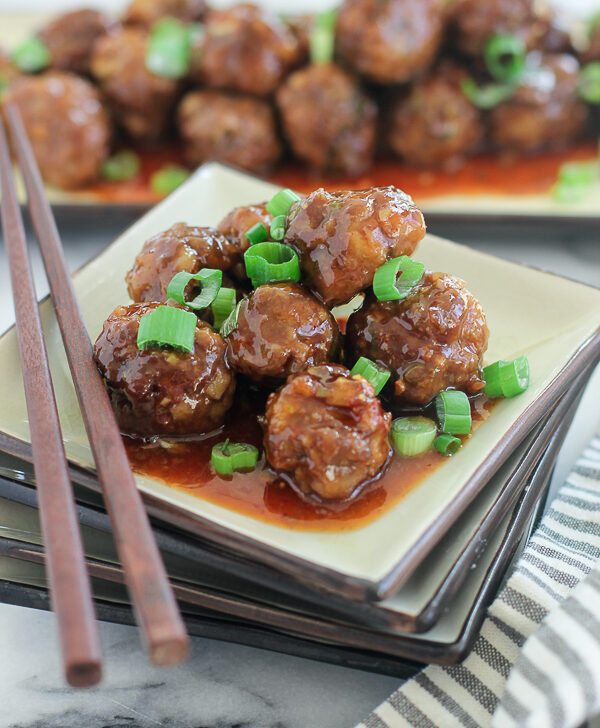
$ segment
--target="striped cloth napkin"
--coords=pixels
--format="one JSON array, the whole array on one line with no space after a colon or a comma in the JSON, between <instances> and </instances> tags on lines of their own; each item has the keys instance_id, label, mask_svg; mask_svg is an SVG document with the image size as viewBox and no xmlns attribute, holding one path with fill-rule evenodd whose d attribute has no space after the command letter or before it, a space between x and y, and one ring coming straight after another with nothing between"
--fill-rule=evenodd
<instances>
[{"instance_id":1,"label":"striped cloth napkin","mask_svg":"<svg viewBox=\"0 0 600 728\"><path fill-rule=\"evenodd\" d=\"M407 726L422 728L516 728L575 728L600 711L600 432L579 459L523 553L514 572L491 606L471 653L461 664L449 666L430 666L404 684L356 728L403 728Z\"/></svg>"}]
</instances>

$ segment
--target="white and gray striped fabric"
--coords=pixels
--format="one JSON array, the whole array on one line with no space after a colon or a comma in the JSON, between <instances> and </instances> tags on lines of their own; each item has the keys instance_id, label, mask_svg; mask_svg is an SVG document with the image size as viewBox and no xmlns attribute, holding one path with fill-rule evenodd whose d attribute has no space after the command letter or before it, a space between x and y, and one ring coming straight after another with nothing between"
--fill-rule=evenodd
<instances>
[{"instance_id":1,"label":"white and gray striped fabric","mask_svg":"<svg viewBox=\"0 0 600 728\"><path fill-rule=\"evenodd\" d=\"M491 606L471 653L461 664L446 667L430 666L403 685L356 728L484 728L576 728L600 711L600 434L595 437L579 459L523 553L514 572Z\"/></svg>"}]
</instances>

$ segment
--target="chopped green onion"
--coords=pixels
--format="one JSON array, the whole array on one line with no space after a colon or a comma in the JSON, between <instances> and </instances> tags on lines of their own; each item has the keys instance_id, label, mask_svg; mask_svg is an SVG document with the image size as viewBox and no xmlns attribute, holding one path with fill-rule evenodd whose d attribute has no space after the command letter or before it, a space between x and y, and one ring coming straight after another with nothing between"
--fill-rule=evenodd
<instances>
[{"instance_id":1,"label":"chopped green onion","mask_svg":"<svg viewBox=\"0 0 600 728\"><path fill-rule=\"evenodd\" d=\"M482 86L478 86L472 78L467 78L462 82L461 87L462 91L478 109L488 110L509 99L514 95L516 88L514 84L496 84L492 83Z\"/></svg>"},{"instance_id":2,"label":"chopped green onion","mask_svg":"<svg viewBox=\"0 0 600 728\"><path fill-rule=\"evenodd\" d=\"M140 320L137 339L137 345L139 349L144 349L168 346L181 351L192 352L194 348L195 333L197 321L196 315L189 311L171 306L160 306L149 313L142 316Z\"/></svg>"},{"instance_id":3,"label":"chopped green onion","mask_svg":"<svg viewBox=\"0 0 600 728\"><path fill-rule=\"evenodd\" d=\"M226 337L236 328L239 314L240 308L242 304L245 299L241 299L238 303L233 309L229 315L222 324L219 330L221 335L224 337Z\"/></svg>"},{"instance_id":4,"label":"chopped green onion","mask_svg":"<svg viewBox=\"0 0 600 728\"><path fill-rule=\"evenodd\" d=\"M337 19L337 10L334 9L319 13L314 17L313 24L309 38L310 58L311 63L316 64L327 64L333 62L335 47L335 30Z\"/></svg>"},{"instance_id":5,"label":"chopped green onion","mask_svg":"<svg viewBox=\"0 0 600 728\"><path fill-rule=\"evenodd\" d=\"M526 48L524 43L518 36L511 34L495 34L488 39L484 51L484 58L488 69L491 75L495 80L503 82L514 82L521 76L525 68L526 56Z\"/></svg>"},{"instance_id":6,"label":"chopped green onion","mask_svg":"<svg viewBox=\"0 0 600 728\"><path fill-rule=\"evenodd\" d=\"M579 77L578 92L580 97L590 104L600 104L600 61L594 61L587 64L581 69Z\"/></svg>"},{"instance_id":7,"label":"chopped green onion","mask_svg":"<svg viewBox=\"0 0 600 728\"><path fill-rule=\"evenodd\" d=\"M236 304L236 293L235 289L221 287L211 305L213 316L213 325L215 329L220 330L224 322L231 314Z\"/></svg>"},{"instance_id":8,"label":"chopped green onion","mask_svg":"<svg viewBox=\"0 0 600 728\"><path fill-rule=\"evenodd\" d=\"M191 58L191 47L192 37L189 27L174 17L164 17L154 24L149 34L145 62L146 67L150 72L163 77L174 79L181 78L188 74Z\"/></svg>"},{"instance_id":9,"label":"chopped green onion","mask_svg":"<svg viewBox=\"0 0 600 728\"><path fill-rule=\"evenodd\" d=\"M413 260L405 254L389 261L376 270L373 281L373 290L376 297L381 301L398 300L406 298L413 287L419 283L424 273L424 264Z\"/></svg>"},{"instance_id":10,"label":"chopped green onion","mask_svg":"<svg viewBox=\"0 0 600 728\"><path fill-rule=\"evenodd\" d=\"M284 239L285 233L286 215L279 215L273 219L270 228L270 234L272 239L276 241L280 241Z\"/></svg>"},{"instance_id":11,"label":"chopped green onion","mask_svg":"<svg viewBox=\"0 0 600 728\"><path fill-rule=\"evenodd\" d=\"M47 47L39 37L34 36L24 41L15 49L11 55L12 62L22 71L26 73L34 73L47 68L51 61L51 56Z\"/></svg>"},{"instance_id":12,"label":"chopped green onion","mask_svg":"<svg viewBox=\"0 0 600 728\"><path fill-rule=\"evenodd\" d=\"M206 308L212 304L218 294L222 281L222 271L208 268L204 268L193 274L186 271L181 271L175 274L168 285L167 292L167 297L194 310L201 310ZM185 295L186 289L188 285L192 280L200 283L201 289L200 293L191 300L186 300Z\"/></svg>"},{"instance_id":13,"label":"chopped green onion","mask_svg":"<svg viewBox=\"0 0 600 728\"><path fill-rule=\"evenodd\" d=\"M254 245L264 241L269 237L269 233L263 223L259 222L246 231L245 236L249 240L251 245Z\"/></svg>"},{"instance_id":14,"label":"chopped green onion","mask_svg":"<svg viewBox=\"0 0 600 728\"><path fill-rule=\"evenodd\" d=\"M246 471L254 469L258 461L258 450L255 446L245 443L232 443L228 440L213 446L211 453L211 462L215 470L219 475L224 476L232 475L234 471Z\"/></svg>"},{"instance_id":15,"label":"chopped green onion","mask_svg":"<svg viewBox=\"0 0 600 728\"><path fill-rule=\"evenodd\" d=\"M129 180L138 174L140 167L140 160L138 155L132 150L121 150L114 155L106 159L101 166L101 174L105 179L116 182Z\"/></svg>"},{"instance_id":16,"label":"chopped green onion","mask_svg":"<svg viewBox=\"0 0 600 728\"><path fill-rule=\"evenodd\" d=\"M153 174L150 180L151 187L154 192L162 196L166 196L175 190L189 178L190 174L188 170L178 165L167 165Z\"/></svg>"},{"instance_id":17,"label":"chopped green onion","mask_svg":"<svg viewBox=\"0 0 600 728\"><path fill-rule=\"evenodd\" d=\"M564 164L560 167L557 181L552 189L553 195L557 201L567 203L578 202L585 198L590 192L595 179L597 175L597 163L581 163L573 162Z\"/></svg>"},{"instance_id":18,"label":"chopped green onion","mask_svg":"<svg viewBox=\"0 0 600 728\"><path fill-rule=\"evenodd\" d=\"M436 437L436 425L431 419L421 416L415 416L411 417L403 417L395 419L392 424L391 431L391 436L394 449L398 454L405 456L414 456L422 453L429 449Z\"/></svg>"},{"instance_id":19,"label":"chopped green onion","mask_svg":"<svg viewBox=\"0 0 600 728\"><path fill-rule=\"evenodd\" d=\"M300 200L297 194L290 189L286 188L278 191L272 198L266 206L267 211L274 217L281 215L286 215L292 205Z\"/></svg>"},{"instance_id":20,"label":"chopped green onion","mask_svg":"<svg viewBox=\"0 0 600 728\"><path fill-rule=\"evenodd\" d=\"M264 242L252 246L245 251L244 260L247 274L255 288L272 281L290 280L298 282L300 278L300 269L298 255L290 246L275 242Z\"/></svg>"},{"instance_id":21,"label":"chopped green onion","mask_svg":"<svg viewBox=\"0 0 600 728\"><path fill-rule=\"evenodd\" d=\"M490 397L513 397L523 392L528 388L530 372L529 371L529 363L527 357L524 355L514 360L510 361L499 360L483 369L483 374L486 384L484 390L485 394Z\"/></svg>"},{"instance_id":22,"label":"chopped green onion","mask_svg":"<svg viewBox=\"0 0 600 728\"><path fill-rule=\"evenodd\" d=\"M461 440L454 436L446 433L438 436L433 442L433 444L436 450L445 455L451 456L457 452L461 445Z\"/></svg>"},{"instance_id":23,"label":"chopped green onion","mask_svg":"<svg viewBox=\"0 0 600 728\"><path fill-rule=\"evenodd\" d=\"M381 365L372 361L365 357L360 357L355 364L351 371L351 375L359 375L368 380L373 386L375 390L375 394L379 394L391 375L391 372Z\"/></svg>"},{"instance_id":24,"label":"chopped green onion","mask_svg":"<svg viewBox=\"0 0 600 728\"><path fill-rule=\"evenodd\" d=\"M453 434L468 434L471 429L471 410L470 403L467 396L464 392L457 390L445 390L435 397L435 404L437 417L441 428L444 433Z\"/></svg>"}]
</instances>

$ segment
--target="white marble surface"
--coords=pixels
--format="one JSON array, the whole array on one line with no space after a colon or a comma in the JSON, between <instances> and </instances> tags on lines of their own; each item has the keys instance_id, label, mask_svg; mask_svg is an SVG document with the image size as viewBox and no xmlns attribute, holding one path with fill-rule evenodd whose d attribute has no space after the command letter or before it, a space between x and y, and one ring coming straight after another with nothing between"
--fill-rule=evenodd
<instances>
[{"instance_id":1,"label":"white marble surface","mask_svg":"<svg viewBox=\"0 0 600 728\"><path fill-rule=\"evenodd\" d=\"M0 604L0 728L152 728L157 725L172 728L306 728L350 728L393 690L398 680L240 646L194 638L191 660L176 669L159 669L149 666L140 646L134 628L107 624L101 625L105 659L105 681L100 688L81 692L70 690L63 684L52 614ZM455 226L433 226L433 231L466 242L488 252L555 271L590 284L600 285L600 245L597 232L535 230L529 233L483 227L468 234ZM74 269L105 245L124 224L124 219L88 219L84 229L80 223L61 226L70 265ZM555 486L564 476L594 429L600 425L600 414L592 402L580 413L561 455ZM0 247L0 331L12 322L8 275L3 251ZM40 296L47 291L36 254L36 279Z\"/></svg>"}]
</instances>

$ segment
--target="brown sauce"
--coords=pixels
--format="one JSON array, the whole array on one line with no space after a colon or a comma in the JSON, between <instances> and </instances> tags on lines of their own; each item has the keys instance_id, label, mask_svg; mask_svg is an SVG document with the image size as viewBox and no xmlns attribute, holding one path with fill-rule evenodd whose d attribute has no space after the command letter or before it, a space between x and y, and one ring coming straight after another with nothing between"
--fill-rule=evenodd
<instances>
[{"instance_id":1,"label":"brown sauce","mask_svg":"<svg viewBox=\"0 0 600 728\"><path fill-rule=\"evenodd\" d=\"M306 193L321 185L330 190L388 185L392 184L410 193L418 204L426 204L428 200L445 195L515 195L547 193L556 181L560 166L566 162L591 160L597 157L597 144L591 140L560 151L550 151L531 156L503 156L486 153L467 159L462 166L446 170L427 170L407 166L396 160L379 159L366 174L354 179L312 176L299 164L290 161L282 165L269 178L272 182ZM159 200L148 185L152 173L167 164L182 164L182 154L175 147L141 152L141 172L131 180L119 183L104 182L81 191L87 196L91 194L100 201L121 204L152 204Z\"/></svg>"},{"instance_id":2,"label":"brown sauce","mask_svg":"<svg viewBox=\"0 0 600 728\"><path fill-rule=\"evenodd\" d=\"M172 487L211 503L273 525L301 531L348 531L364 526L380 517L394 506L446 461L446 457L431 449L422 455L410 458L393 456L381 476L349 501L327 503L301 496L290 485L267 468L262 450L262 431L257 417L264 412L264 396L257 392L249 391L239 396L230 413L229 421L219 431L193 441L145 442L125 437L125 443L133 469L136 473L157 479ZM222 478L213 471L210 462L211 446L226 439L251 443L258 447L262 455L257 467L252 473L236 473L230 478ZM481 394L472 399L473 429L489 415L494 403ZM468 446L468 435L463 442Z\"/></svg>"}]
</instances>

